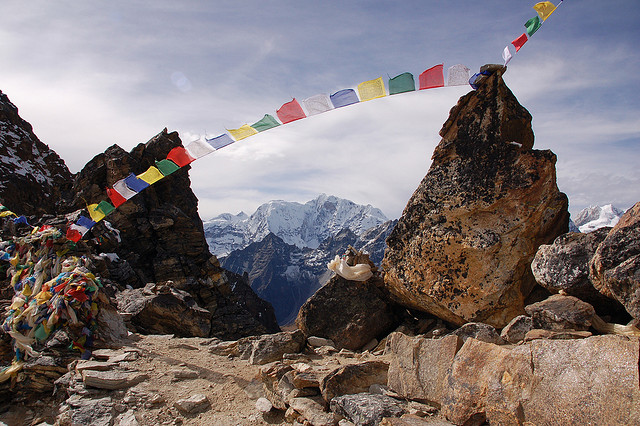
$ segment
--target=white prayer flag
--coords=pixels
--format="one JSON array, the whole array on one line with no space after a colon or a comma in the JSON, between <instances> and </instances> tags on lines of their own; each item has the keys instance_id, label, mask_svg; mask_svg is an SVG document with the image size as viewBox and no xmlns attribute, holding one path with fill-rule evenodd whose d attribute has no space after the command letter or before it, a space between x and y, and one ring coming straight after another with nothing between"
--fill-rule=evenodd
<instances>
[{"instance_id":1,"label":"white prayer flag","mask_svg":"<svg viewBox=\"0 0 640 426\"><path fill-rule=\"evenodd\" d=\"M509 49L509 46L507 45L504 50L502 54L502 57L504 61L504 65L506 66L509 63L513 56L512 55Z\"/></svg>"},{"instance_id":2,"label":"white prayer flag","mask_svg":"<svg viewBox=\"0 0 640 426\"><path fill-rule=\"evenodd\" d=\"M318 94L303 100L303 105L308 115L314 115L318 114L334 109L334 107L329 96L325 94Z\"/></svg>"},{"instance_id":3,"label":"white prayer flag","mask_svg":"<svg viewBox=\"0 0 640 426\"><path fill-rule=\"evenodd\" d=\"M207 155L215 151L215 149L212 145L205 141L199 139L194 141L193 141L186 146L186 149L191 156L197 159Z\"/></svg>"},{"instance_id":4,"label":"white prayer flag","mask_svg":"<svg viewBox=\"0 0 640 426\"><path fill-rule=\"evenodd\" d=\"M461 64L457 64L448 68L448 74L447 85L450 86L463 85L467 85L470 77L469 74L470 69L465 66Z\"/></svg>"},{"instance_id":5,"label":"white prayer flag","mask_svg":"<svg viewBox=\"0 0 640 426\"><path fill-rule=\"evenodd\" d=\"M138 194L137 193L137 192L132 190L126 185L125 180L126 179L122 179L114 183L113 188L115 190L124 198L128 200L129 199Z\"/></svg>"}]
</instances>

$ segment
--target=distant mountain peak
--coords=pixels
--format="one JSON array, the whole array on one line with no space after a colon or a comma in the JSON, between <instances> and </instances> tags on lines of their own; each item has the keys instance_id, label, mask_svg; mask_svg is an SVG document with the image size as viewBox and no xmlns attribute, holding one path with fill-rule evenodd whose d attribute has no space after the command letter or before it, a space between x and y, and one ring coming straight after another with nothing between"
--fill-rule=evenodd
<instances>
[{"instance_id":1,"label":"distant mountain peak","mask_svg":"<svg viewBox=\"0 0 640 426\"><path fill-rule=\"evenodd\" d=\"M581 210L573 221L580 231L581 232L590 232L603 227L612 227L616 225L624 212L611 204L608 204L603 206L593 205Z\"/></svg>"},{"instance_id":2,"label":"distant mountain peak","mask_svg":"<svg viewBox=\"0 0 640 426\"><path fill-rule=\"evenodd\" d=\"M368 229L388 221L382 211L370 205L360 205L348 200L325 194L320 195L304 204L280 200L273 200L259 206L254 213L249 216L242 212L237 215L226 213L204 222L205 233L211 252L219 257L248 246L251 242L260 241L269 233L276 235L288 244L303 248L316 248L327 238L336 234L346 228L358 235Z\"/></svg>"}]
</instances>

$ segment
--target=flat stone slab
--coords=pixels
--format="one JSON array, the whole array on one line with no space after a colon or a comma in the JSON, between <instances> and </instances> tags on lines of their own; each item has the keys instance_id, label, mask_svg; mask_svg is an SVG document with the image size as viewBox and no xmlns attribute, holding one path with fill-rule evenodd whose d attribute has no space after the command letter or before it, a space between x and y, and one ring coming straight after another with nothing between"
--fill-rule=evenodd
<instances>
[{"instance_id":1,"label":"flat stone slab","mask_svg":"<svg viewBox=\"0 0 640 426\"><path fill-rule=\"evenodd\" d=\"M85 370L82 373L84 385L88 387L111 390L124 389L135 385L143 381L148 379L148 375L143 373L137 372L107 371Z\"/></svg>"}]
</instances>

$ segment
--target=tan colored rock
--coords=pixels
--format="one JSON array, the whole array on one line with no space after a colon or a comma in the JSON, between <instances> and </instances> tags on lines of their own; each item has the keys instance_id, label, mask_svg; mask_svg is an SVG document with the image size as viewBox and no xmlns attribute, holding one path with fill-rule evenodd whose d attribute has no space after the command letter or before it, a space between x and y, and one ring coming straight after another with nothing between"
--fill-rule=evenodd
<instances>
[{"instance_id":1,"label":"tan colored rock","mask_svg":"<svg viewBox=\"0 0 640 426\"><path fill-rule=\"evenodd\" d=\"M143 373L137 372L109 371L85 370L82 373L83 383L88 387L111 390L122 389L134 386L139 383L149 378L148 375Z\"/></svg>"},{"instance_id":2,"label":"tan colored rock","mask_svg":"<svg viewBox=\"0 0 640 426\"><path fill-rule=\"evenodd\" d=\"M308 398L293 398L290 402L291 408L297 412L312 425L317 426L334 426L337 422L337 421L333 413L327 412L324 409L325 404L321 397L310 397Z\"/></svg>"},{"instance_id":3,"label":"tan colored rock","mask_svg":"<svg viewBox=\"0 0 640 426\"><path fill-rule=\"evenodd\" d=\"M453 335L444 337L440 339L429 339L419 336L413 337L395 332L388 337L385 354L391 357L388 373L388 384L389 388L403 398L430 402L438 406L442 403L443 391L447 371L451 366L456 353L463 344L458 336Z\"/></svg>"},{"instance_id":4,"label":"tan colored rock","mask_svg":"<svg viewBox=\"0 0 640 426\"><path fill-rule=\"evenodd\" d=\"M593 306L575 297L559 294L555 294L542 301L526 306L525 309L526 313L531 316L533 328L535 328L559 331L568 329L573 330L581 330L585 331L589 329L595 313Z\"/></svg>"},{"instance_id":5,"label":"tan colored rock","mask_svg":"<svg viewBox=\"0 0 640 426\"><path fill-rule=\"evenodd\" d=\"M550 242L568 229L567 197L557 189L555 167L556 157L552 152L533 150L533 137L530 114L518 102L501 78L502 71L496 71L479 89L460 98L440 132L442 140L433 153L431 168L410 199L398 223L387 240L388 246L382 266L386 272L385 284L396 300L406 306L431 313L458 326L468 322L483 322L501 329L514 317L524 312L524 301L536 284L529 266L539 246Z\"/></svg>"},{"instance_id":6,"label":"tan colored rock","mask_svg":"<svg viewBox=\"0 0 640 426\"><path fill-rule=\"evenodd\" d=\"M333 397L349 394L354 394L368 391L369 387L374 384L386 384L388 379L388 373L389 363L382 361L367 361L359 363L348 365L342 367L332 372L323 378L320 384L320 389L323 397L328 404Z\"/></svg>"}]
</instances>

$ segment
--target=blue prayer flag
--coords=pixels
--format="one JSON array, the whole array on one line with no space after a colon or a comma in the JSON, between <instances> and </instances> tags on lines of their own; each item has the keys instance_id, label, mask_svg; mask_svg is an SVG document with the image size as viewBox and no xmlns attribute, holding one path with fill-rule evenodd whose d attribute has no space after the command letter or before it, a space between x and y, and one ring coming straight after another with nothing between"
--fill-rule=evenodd
<instances>
[{"instance_id":1,"label":"blue prayer flag","mask_svg":"<svg viewBox=\"0 0 640 426\"><path fill-rule=\"evenodd\" d=\"M337 108L353 104L359 102L359 99L354 89L343 89L331 95L330 98L335 108Z\"/></svg>"},{"instance_id":2,"label":"blue prayer flag","mask_svg":"<svg viewBox=\"0 0 640 426\"><path fill-rule=\"evenodd\" d=\"M207 142L212 145L215 149L219 149L224 147L235 142L229 135L225 133L217 137L210 139L206 139Z\"/></svg>"},{"instance_id":3,"label":"blue prayer flag","mask_svg":"<svg viewBox=\"0 0 640 426\"><path fill-rule=\"evenodd\" d=\"M140 179L135 175L132 173L124 179L124 182L129 189L136 192L141 192L141 191L149 186L149 183L145 182L144 180Z\"/></svg>"},{"instance_id":4,"label":"blue prayer flag","mask_svg":"<svg viewBox=\"0 0 640 426\"><path fill-rule=\"evenodd\" d=\"M97 223L84 216L80 216L76 222L76 225L89 229L95 225Z\"/></svg>"}]
</instances>

